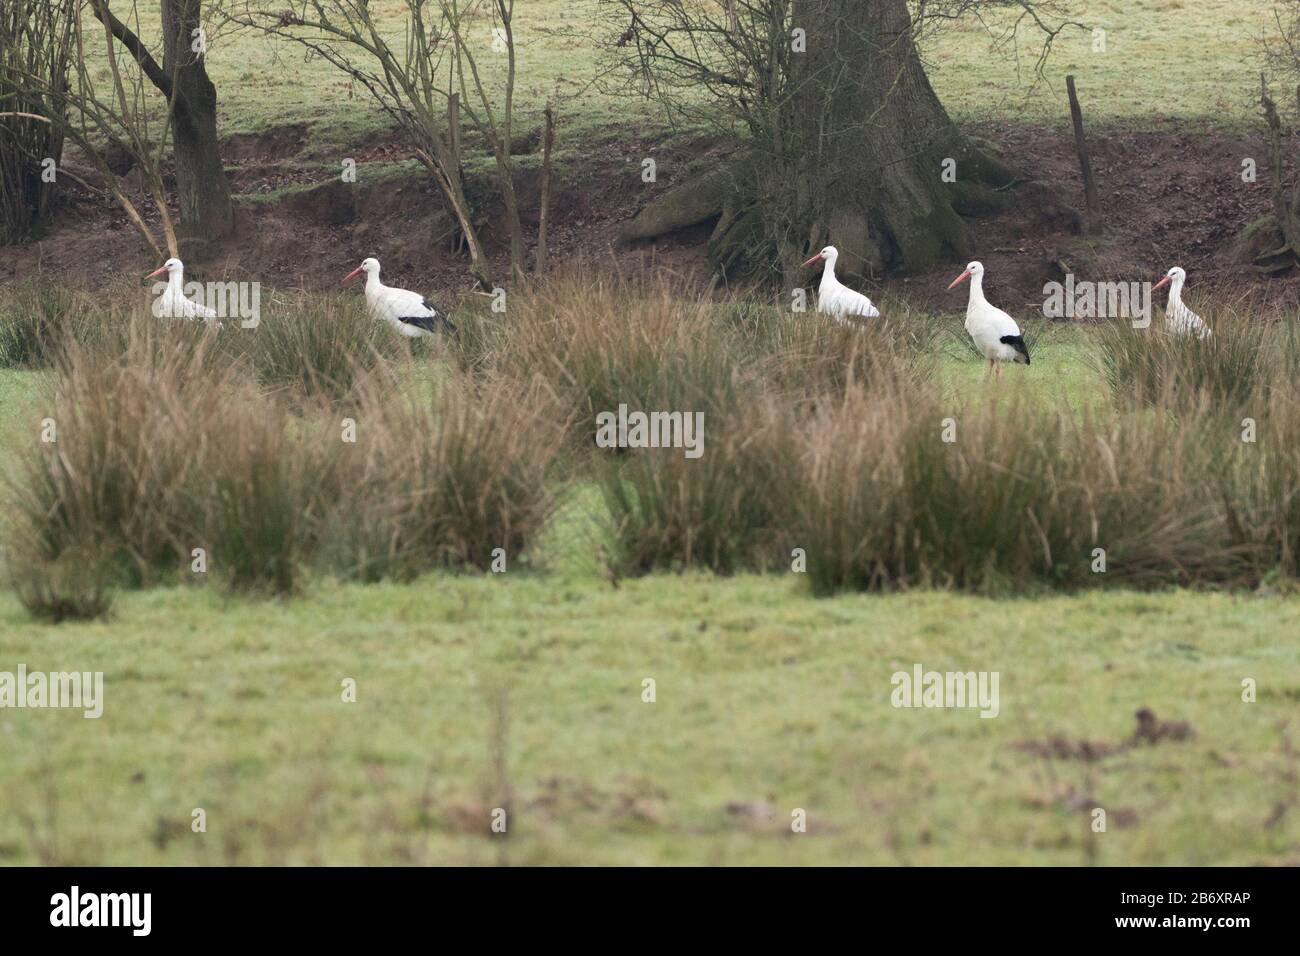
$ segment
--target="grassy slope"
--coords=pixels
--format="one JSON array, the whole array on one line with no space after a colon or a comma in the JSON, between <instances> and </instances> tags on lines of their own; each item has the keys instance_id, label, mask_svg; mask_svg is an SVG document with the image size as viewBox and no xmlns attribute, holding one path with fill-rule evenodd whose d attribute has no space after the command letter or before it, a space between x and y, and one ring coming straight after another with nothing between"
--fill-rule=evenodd
<instances>
[{"instance_id":1,"label":"grassy slope","mask_svg":"<svg viewBox=\"0 0 1300 956\"><path fill-rule=\"evenodd\" d=\"M1069 18L1086 29L1067 29L1055 43L1041 82L1034 82L1036 46L1007 44L990 53L989 30L969 19L944 34L929 50L936 90L956 119L976 122L985 117L1065 126L1070 118L1063 77L1074 74L1089 127L1122 126L1148 130L1154 122L1181 129L1258 129L1259 39L1270 30L1273 4L1267 0L1205 0L1195 3L1170 0L1081 0L1068 4ZM1105 29L1105 52L1095 52L1093 29ZM1010 15L986 19L996 33L1011 22ZM1035 34L1021 29L1024 41L1036 40Z\"/></svg>"},{"instance_id":2,"label":"grassy slope","mask_svg":"<svg viewBox=\"0 0 1300 956\"><path fill-rule=\"evenodd\" d=\"M610 589L590 558L597 500L580 494L552 531L549 575L428 576L410 586L342 586L324 579L289 605L226 599L217 588L183 588L125 595L112 622L45 627L30 623L10 594L0 594L0 668L104 670L107 711L98 722L57 711L0 711L0 862L514 862L1085 863L1166 863L1300 863L1300 814L1291 809L1271 828L1264 821L1295 794L1281 729L1300 699L1300 650L1285 638L1300 622L1300 604L1280 597L1116 593L1003 602L937 593L809 599L796 577L655 576ZM918 663L935 670L998 670L1002 715L891 708L890 674ZM1087 332L1065 329L1043 338L1032 369L1010 368L1003 387L1085 402L1095 380L1086 367ZM1031 756L1015 744L1057 736L1115 744L1131 733L1136 708L1193 724L1196 740L1127 750L1094 765ZM488 815L506 783L514 790L509 844L487 837ZM946 388L982 388L980 363L951 359L943 367ZM0 380L6 410L26 404L36 376L4 373ZM507 687L509 731L494 734L491 703ZM1108 807L1111 828L1096 838L1087 835L1087 810ZM796 806L809 812L810 832L792 837L788 817ZM192 834L187 825L195 806L208 812L208 833ZM1259 681L1258 703L1239 699L1244 677ZM340 681L356 678L358 703L341 702ZM641 703L641 680L657 681L657 703ZM496 742L504 742L506 772L494 770Z\"/></svg>"},{"instance_id":3,"label":"grassy slope","mask_svg":"<svg viewBox=\"0 0 1300 956\"><path fill-rule=\"evenodd\" d=\"M1063 125L1069 120L1063 76L1076 74L1089 126L1115 124L1144 129L1163 121L1233 130L1257 124L1258 38L1268 29L1272 4L1266 0L1204 0L1195 4L1169 0L1077 0L1069 5L1071 17L1087 29L1070 28L1057 39L1042 82L1034 76L1037 35L1022 27L1020 43L995 42L1012 21L1006 12L947 26L925 49L936 88L954 117L972 124L1001 119ZM389 126L387 120L366 95L319 58L306 62L300 49L223 27L210 36L208 63L219 93L221 130L225 133L257 133L289 123L310 125L311 158L336 169L343 149ZM654 104L616 97L592 82L598 74L599 44L618 29L588 36L597 20L594 0L529 0L518 5L516 31L519 52L518 119L521 129L540 125L541 110L548 96L558 96L563 127L558 144L561 155L574 155L597 140L662 135L663 120ZM498 91L504 71L504 57L491 51L491 24L486 18L470 32L478 41L479 65L491 91ZM375 0L371 10L394 38L400 38L405 6L398 0ZM1093 27L1106 29L1106 53L1093 52ZM144 35L156 34L155 13L144 4ZM97 75L107 83L108 71L102 65Z\"/></svg>"}]
</instances>

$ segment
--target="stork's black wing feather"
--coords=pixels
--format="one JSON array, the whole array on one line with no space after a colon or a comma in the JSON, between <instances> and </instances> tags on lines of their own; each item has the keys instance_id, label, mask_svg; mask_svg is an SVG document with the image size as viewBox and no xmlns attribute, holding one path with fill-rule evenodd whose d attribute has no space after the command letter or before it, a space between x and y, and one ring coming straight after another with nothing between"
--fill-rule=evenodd
<instances>
[{"instance_id":1,"label":"stork's black wing feather","mask_svg":"<svg viewBox=\"0 0 1300 956\"><path fill-rule=\"evenodd\" d=\"M425 308L437 314L437 320L444 326L446 330L453 333L457 331L457 327L452 323L450 319L435 306L429 303L426 299L422 299Z\"/></svg>"},{"instance_id":2,"label":"stork's black wing feather","mask_svg":"<svg viewBox=\"0 0 1300 956\"><path fill-rule=\"evenodd\" d=\"M420 316L399 316L399 321L416 327L428 332L433 333L443 329L450 332L456 332L456 326L442 313L434 306L428 303L426 299L422 299L422 305L433 314Z\"/></svg>"},{"instance_id":3,"label":"stork's black wing feather","mask_svg":"<svg viewBox=\"0 0 1300 956\"><path fill-rule=\"evenodd\" d=\"M1021 335L1007 335L1001 337L999 341L1003 344L1009 345L1017 352L1024 356L1026 365L1030 365L1030 358L1028 348Z\"/></svg>"}]
</instances>

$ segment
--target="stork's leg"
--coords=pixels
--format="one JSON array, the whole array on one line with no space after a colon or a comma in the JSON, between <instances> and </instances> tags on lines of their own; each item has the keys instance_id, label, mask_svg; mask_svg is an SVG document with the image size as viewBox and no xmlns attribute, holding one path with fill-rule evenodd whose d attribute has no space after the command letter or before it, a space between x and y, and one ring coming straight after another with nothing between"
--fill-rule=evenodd
<instances>
[{"instance_id":1,"label":"stork's leg","mask_svg":"<svg viewBox=\"0 0 1300 956\"><path fill-rule=\"evenodd\" d=\"M992 359L988 359L986 366L985 381L987 381L993 372L993 363Z\"/></svg>"},{"instance_id":2,"label":"stork's leg","mask_svg":"<svg viewBox=\"0 0 1300 956\"><path fill-rule=\"evenodd\" d=\"M994 360L993 364L995 372L995 382L1000 384L1000 374L1001 362Z\"/></svg>"}]
</instances>

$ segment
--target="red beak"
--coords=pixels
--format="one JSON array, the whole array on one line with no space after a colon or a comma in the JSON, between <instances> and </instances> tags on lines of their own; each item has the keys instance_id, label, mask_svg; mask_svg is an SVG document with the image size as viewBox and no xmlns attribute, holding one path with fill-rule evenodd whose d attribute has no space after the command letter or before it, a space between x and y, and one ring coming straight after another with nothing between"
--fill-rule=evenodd
<instances>
[{"instance_id":1,"label":"red beak","mask_svg":"<svg viewBox=\"0 0 1300 956\"><path fill-rule=\"evenodd\" d=\"M1170 278L1166 275L1157 282L1152 288L1152 292L1156 291L1170 282Z\"/></svg>"},{"instance_id":2,"label":"red beak","mask_svg":"<svg viewBox=\"0 0 1300 956\"><path fill-rule=\"evenodd\" d=\"M343 279L341 284L345 285L355 278L363 271L363 267L359 267L350 273Z\"/></svg>"},{"instance_id":3,"label":"red beak","mask_svg":"<svg viewBox=\"0 0 1300 956\"><path fill-rule=\"evenodd\" d=\"M150 279L159 275L165 272L167 268L165 264L153 272L149 274L144 277L145 280Z\"/></svg>"},{"instance_id":4,"label":"red beak","mask_svg":"<svg viewBox=\"0 0 1300 956\"><path fill-rule=\"evenodd\" d=\"M802 268L806 268L821 260L823 255L820 252L802 264Z\"/></svg>"},{"instance_id":5,"label":"red beak","mask_svg":"<svg viewBox=\"0 0 1300 956\"><path fill-rule=\"evenodd\" d=\"M950 290L970 276L970 270L967 269L953 280L947 288Z\"/></svg>"}]
</instances>

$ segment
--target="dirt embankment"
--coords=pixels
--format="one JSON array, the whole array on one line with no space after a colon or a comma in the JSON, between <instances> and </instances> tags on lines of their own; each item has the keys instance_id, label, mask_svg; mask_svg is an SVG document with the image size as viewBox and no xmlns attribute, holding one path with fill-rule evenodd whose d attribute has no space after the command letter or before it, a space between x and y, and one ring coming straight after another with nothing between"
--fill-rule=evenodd
<instances>
[{"instance_id":1,"label":"dirt embankment","mask_svg":"<svg viewBox=\"0 0 1300 956\"><path fill-rule=\"evenodd\" d=\"M1004 125L990 132L1007 161L1034 181L1032 187L1004 213L972 220L976 255L986 265L985 289L991 299L1013 312L1041 309L1044 284L1072 272L1077 280L1156 281L1174 264L1188 270L1188 296L1220 290L1234 298L1249 288L1263 305L1300 306L1300 275L1268 280L1235 261L1233 247L1244 228L1271 209L1268 152L1261 137L1238 138L1211 133L1155 132L1089 136L1090 154L1101 205L1101 235L1085 236L1059 212L1058 200L1084 210L1083 189L1072 136L1029 127ZM909 299L943 307L948 269L937 274L886 283L886 287L910 286ZM1256 160L1256 182L1242 181L1243 159ZM1284 174L1290 182L1296 171L1288 166Z\"/></svg>"},{"instance_id":2,"label":"dirt embankment","mask_svg":"<svg viewBox=\"0 0 1300 956\"><path fill-rule=\"evenodd\" d=\"M985 132L1030 182L1016 190L1010 210L971 220L977 257L987 266L986 290L992 300L1018 315L1041 309L1044 284L1071 272L1080 280L1154 280L1175 263L1189 270L1189 293L1252 285L1272 303L1300 305L1300 277L1265 280L1234 263L1231 248L1241 229L1269 209L1269 179L1262 140L1209 133L1159 132L1090 136L1090 147L1103 210L1101 236L1083 236L1063 205L1083 206L1082 189L1069 133L1006 125ZM225 159L241 204L239 237L183 256L194 278L254 278L274 285L329 289L362 258L373 255L383 262L385 279L437 295L466 291L471 285L452 221L432 181L422 173L373 181L366 164L404 159L409 154L392 134L356 144L357 182L353 184L311 159L307 129L288 125L258 136L232 136L224 143ZM671 150L632 139L591 148L563 163L552 186L551 261L612 258L622 268L653 267L704 276L708 224L662 239L629 245L618 243L619 226L648 201L687 177L689 164L727 147L702 141ZM28 246L0 250L0 281L36 271L59 282L92 289L129 280L155 268L154 256L111 198L70 182L52 233ZM919 306L958 312L966 300L944 289L961 264L955 263L925 275L888 279L868 293L905 298ZM506 277L505 225L499 210L484 202L483 239L493 254L496 274ZM531 246L538 213L539 175L534 166L520 173L519 190ZM1242 159L1258 161L1258 182L1242 182ZM642 182L642 159L656 158L656 182ZM92 182L92 173L69 158L68 167Z\"/></svg>"}]
</instances>

